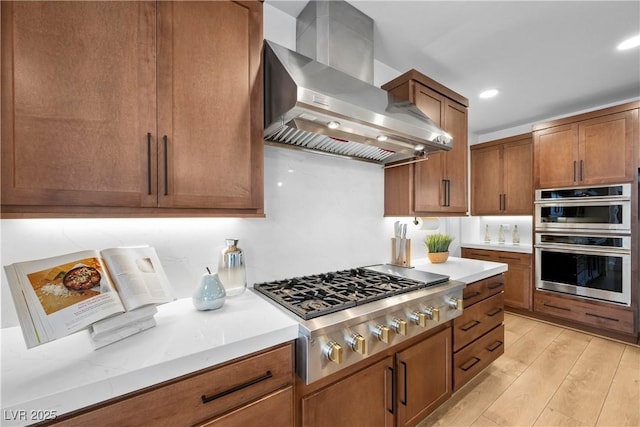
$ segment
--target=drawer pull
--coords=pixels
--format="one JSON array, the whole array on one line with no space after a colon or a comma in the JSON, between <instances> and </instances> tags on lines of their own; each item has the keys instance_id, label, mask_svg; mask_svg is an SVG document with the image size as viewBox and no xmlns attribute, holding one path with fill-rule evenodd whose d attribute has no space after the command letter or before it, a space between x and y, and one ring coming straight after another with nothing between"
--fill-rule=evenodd
<instances>
[{"instance_id":1,"label":"drawer pull","mask_svg":"<svg viewBox=\"0 0 640 427\"><path fill-rule=\"evenodd\" d=\"M609 317L596 314L592 313L586 312L586 316L594 317L597 318L605 320L619 322L619 319L617 319Z\"/></svg>"},{"instance_id":2,"label":"drawer pull","mask_svg":"<svg viewBox=\"0 0 640 427\"><path fill-rule=\"evenodd\" d=\"M459 368L466 372L482 360L476 357L473 357L473 360L467 362L463 365Z\"/></svg>"},{"instance_id":3,"label":"drawer pull","mask_svg":"<svg viewBox=\"0 0 640 427\"><path fill-rule=\"evenodd\" d=\"M222 397L226 396L235 392L251 386L263 381L264 381L273 377L272 373L269 369L265 375L259 377L219 393L211 396L202 395L201 398L203 404L205 404Z\"/></svg>"},{"instance_id":4,"label":"drawer pull","mask_svg":"<svg viewBox=\"0 0 640 427\"><path fill-rule=\"evenodd\" d=\"M482 322L476 321L478 320L473 320L473 321L459 328L465 332L475 327L481 323Z\"/></svg>"},{"instance_id":5,"label":"drawer pull","mask_svg":"<svg viewBox=\"0 0 640 427\"><path fill-rule=\"evenodd\" d=\"M487 350L491 352L495 351L497 349L503 345L503 342L501 341L497 341L489 347L487 347Z\"/></svg>"},{"instance_id":6,"label":"drawer pull","mask_svg":"<svg viewBox=\"0 0 640 427\"><path fill-rule=\"evenodd\" d=\"M496 308L492 311L486 314L490 317L492 317L502 312L502 308L498 308L500 307Z\"/></svg>"},{"instance_id":7,"label":"drawer pull","mask_svg":"<svg viewBox=\"0 0 640 427\"><path fill-rule=\"evenodd\" d=\"M482 293L478 291L476 291L469 294L463 296L463 300L467 300L475 297L480 295Z\"/></svg>"},{"instance_id":8,"label":"drawer pull","mask_svg":"<svg viewBox=\"0 0 640 427\"><path fill-rule=\"evenodd\" d=\"M516 261L520 261L520 258L516 257L503 256L499 256L499 259L510 260Z\"/></svg>"},{"instance_id":9,"label":"drawer pull","mask_svg":"<svg viewBox=\"0 0 640 427\"><path fill-rule=\"evenodd\" d=\"M542 304L546 307L552 308L569 312L572 310L569 308L557 306L545 303Z\"/></svg>"},{"instance_id":10,"label":"drawer pull","mask_svg":"<svg viewBox=\"0 0 640 427\"><path fill-rule=\"evenodd\" d=\"M488 285L488 289L492 289L491 290L499 288L505 285L504 284L503 282L496 282L498 283L493 283Z\"/></svg>"},{"instance_id":11,"label":"drawer pull","mask_svg":"<svg viewBox=\"0 0 640 427\"><path fill-rule=\"evenodd\" d=\"M486 258L490 258L492 256L488 254L476 253L471 253L470 255L478 257Z\"/></svg>"}]
</instances>

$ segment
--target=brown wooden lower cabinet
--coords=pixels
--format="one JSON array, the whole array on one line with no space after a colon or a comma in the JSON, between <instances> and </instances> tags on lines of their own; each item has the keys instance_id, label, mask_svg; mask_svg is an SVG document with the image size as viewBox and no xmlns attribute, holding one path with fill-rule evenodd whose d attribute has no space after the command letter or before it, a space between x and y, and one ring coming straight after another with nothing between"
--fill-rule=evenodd
<instances>
[{"instance_id":1,"label":"brown wooden lower cabinet","mask_svg":"<svg viewBox=\"0 0 640 427\"><path fill-rule=\"evenodd\" d=\"M436 331L425 332L425 338L414 340L406 345L401 345L391 348L372 363L354 372L349 371L333 380L326 378L308 385L301 384L296 386L296 393L300 401L298 423L304 427L367 426L414 426L432 412L450 397L452 392L452 365L451 328L450 324Z\"/></svg>"},{"instance_id":2,"label":"brown wooden lower cabinet","mask_svg":"<svg viewBox=\"0 0 640 427\"><path fill-rule=\"evenodd\" d=\"M358 372L319 391L302 398L302 426L306 427L359 426L381 427L393 425L394 407L392 387L394 383L394 358L390 356L383 360Z\"/></svg>"},{"instance_id":3,"label":"brown wooden lower cabinet","mask_svg":"<svg viewBox=\"0 0 640 427\"><path fill-rule=\"evenodd\" d=\"M398 408L398 426L414 426L448 399L452 395L451 364L451 330L449 328L401 352L396 355L398 378L397 382Z\"/></svg>"},{"instance_id":4,"label":"brown wooden lower cabinet","mask_svg":"<svg viewBox=\"0 0 640 427\"><path fill-rule=\"evenodd\" d=\"M469 284L463 291L464 310L462 315L453 320L453 390L457 391L499 356L504 353L504 293L505 283L504 276L501 274Z\"/></svg>"},{"instance_id":5,"label":"brown wooden lower cabinet","mask_svg":"<svg viewBox=\"0 0 640 427\"><path fill-rule=\"evenodd\" d=\"M543 314L558 318L580 323L600 329L627 334L634 334L634 313L632 309L627 307L620 307L605 303L594 302L579 298L555 293L536 290L534 297L534 309L536 313Z\"/></svg>"},{"instance_id":6,"label":"brown wooden lower cabinet","mask_svg":"<svg viewBox=\"0 0 640 427\"><path fill-rule=\"evenodd\" d=\"M504 353L504 324L500 325L459 351L454 354L454 370L453 374L454 380L454 390L458 390L465 384L478 374L499 356Z\"/></svg>"},{"instance_id":7,"label":"brown wooden lower cabinet","mask_svg":"<svg viewBox=\"0 0 640 427\"><path fill-rule=\"evenodd\" d=\"M473 248L461 248L462 258L467 258L504 263L508 264L508 270L505 274L504 297L504 302L505 306L528 310L532 311L532 285L533 281L532 258L531 254L505 251L478 249Z\"/></svg>"},{"instance_id":8,"label":"brown wooden lower cabinet","mask_svg":"<svg viewBox=\"0 0 640 427\"><path fill-rule=\"evenodd\" d=\"M91 425L110 426L137 425L151 426L226 425L262 425L266 422L275 426L293 425L293 344L287 344L216 367L173 380L140 392L133 393L122 398L65 416L51 424L58 426L87 426Z\"/></svg>"}]
</instances>

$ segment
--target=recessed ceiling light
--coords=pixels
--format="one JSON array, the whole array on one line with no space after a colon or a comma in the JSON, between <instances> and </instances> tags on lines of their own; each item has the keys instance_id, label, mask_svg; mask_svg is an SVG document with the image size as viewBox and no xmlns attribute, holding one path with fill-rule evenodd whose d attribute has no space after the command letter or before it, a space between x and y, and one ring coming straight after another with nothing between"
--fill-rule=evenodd
<instances>
[{"instance_id":1,"label":"recessed ceiling light","mask_svg":"<svg viewBox=\"0 0 640 427\"><path fill-rule=\"evenodd\" d=\"M338 129L336 128L340 127L340 123L336 121L331 121L327 123L327 127L331 129Z\"/></svg>"},{"instance_id":2,"label":"recessed ceiling light","mask_svg":"<svg viewBox=\"0 0 640 427\"><path fill-rule=\"evenodd\" d=\"M491 98L496 96L499 92L497 89L491 89L481 92L479 95L480 98L485 99Z\"/></svg>"},{"instance_id":3,"label":"recessed ceiling light","mask_svg":"<svg viewBox=\"0 0 640 427\"><path fill-rule=\"evenodd\" d=\"M618 50L625 50L640 46L640 35L638 35L627 39L620 43L617 47Z\"/></svg>"},{"instance_id":4,"label":"recessed ceiling light","mask_svg":"<svg viewBox=\"0 0 640 427\"><path fill-rule=\"evenodd\" d=\"M381 134L377 136L376 139L380 142L386 141L388 139L386 135Z\"/></svg>"}]
</instances>

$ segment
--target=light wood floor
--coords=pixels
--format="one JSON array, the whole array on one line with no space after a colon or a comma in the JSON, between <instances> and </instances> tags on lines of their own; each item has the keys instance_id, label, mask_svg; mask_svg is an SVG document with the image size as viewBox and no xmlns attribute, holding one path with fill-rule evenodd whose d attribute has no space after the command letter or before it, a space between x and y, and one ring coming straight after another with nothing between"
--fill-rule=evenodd
<instances>
[{"instance_id":1,"label":"light wood floor","mask_svg":"<svg viewBox=\"0 0 640 427\"><path fill-rule=\"evenodd\" d=\"M505 353L491 365L454 395L451 399L420 423L418 427L443 426L610 426L640 426L640 348L507 313L505 317Z\"/></svg>"}]
</instances>

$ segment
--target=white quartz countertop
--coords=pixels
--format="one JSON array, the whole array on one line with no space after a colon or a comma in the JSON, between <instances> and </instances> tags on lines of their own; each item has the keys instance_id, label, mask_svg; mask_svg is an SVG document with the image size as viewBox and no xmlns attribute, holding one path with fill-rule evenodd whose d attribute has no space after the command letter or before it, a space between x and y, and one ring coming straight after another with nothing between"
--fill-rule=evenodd
<instances>
[{"instance_id":1,"label":"white quartz countertop","mask_svg":"<svg viewBox=\"0 0 640 427\"><path fill-rule=\"evenodd\" d=\"M430 262L428 258L421 258L412 260L412 266L419 270L446 275L450 277L450 280L456 280L468 284L505 272L508 268L507 264L488 261L454 257L449 257L446 262L435 264Z\"/></svg>"},{"instance_id":2,"label":"white quartz countertop","mask_svg":"<svg viewBox=\"0 0 640 427\"><path fill-rule=\"evenodd\" d=\"M19 327L0 329L1 350L2 414L1 426L24 425L39 421L48 413L62 414L249 354L295 339L298 335L298 323L275 306L251 291L247 291L238 296L227 298L223 307L218 310L201 312L194 309L190 297L159 306L155 317L157 326L97 350L93 350L88 333L85 331L27 350Z\"/></svg>"},{"instance_id":3,"label":"white quartz countertop","mask_svg":"<svg viewBox=\"0 0 640 427\"><path fill-rule=\"evenodd\" d=\"M1 369L3 426L29 424L41 420L42 415L49 413L60 415L168 380L262 350L298 338L298 323L274 305L249 290L239 296L228 298L220 310L199 313L193 306L190 298L178 300L158 307L156 316L157 326L95 351L85 331L30 349L26 348L19 326L0 330L2 362ZM507 271L507 264L451 257L443 264L433 264L426 258L412 260L416 269L448 275L450 279L470 283Z\"/></svg>"}]
</instances>

